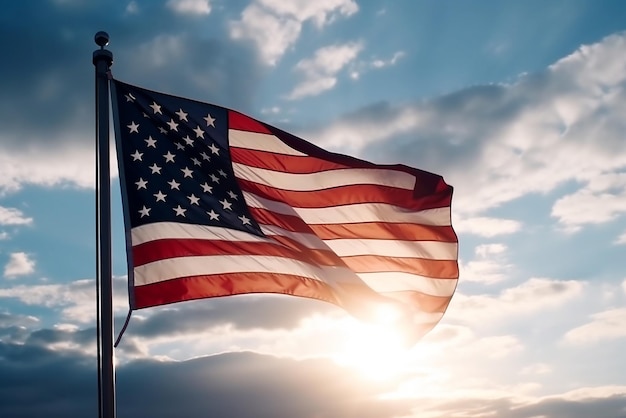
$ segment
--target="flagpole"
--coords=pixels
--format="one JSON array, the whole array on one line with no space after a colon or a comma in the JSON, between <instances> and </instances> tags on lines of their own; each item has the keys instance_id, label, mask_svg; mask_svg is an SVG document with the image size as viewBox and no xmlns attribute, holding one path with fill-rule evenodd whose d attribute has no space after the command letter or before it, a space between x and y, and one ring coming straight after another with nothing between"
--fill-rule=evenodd
<instances>
[{"instance_id":1,"label":"flagpole","mask_svg":"<svg viewBox=\"0 0 626 418\"><path fill-rule=\"evenodd\" d=\"M98 394L99 416L103 418L115 418L115 382L113 340L112 273L111 238L111 222L109 148L109 86L108 73L113 61L113 54L104 48L109 43L109 35L105 32L97 32L94 38L96 44L101 48L93 52L93 62L95 69L96 142L96 211L97 267L96 282L98 297L98 316L97 320L98 336Z\"/></svg>"}]
</instances>

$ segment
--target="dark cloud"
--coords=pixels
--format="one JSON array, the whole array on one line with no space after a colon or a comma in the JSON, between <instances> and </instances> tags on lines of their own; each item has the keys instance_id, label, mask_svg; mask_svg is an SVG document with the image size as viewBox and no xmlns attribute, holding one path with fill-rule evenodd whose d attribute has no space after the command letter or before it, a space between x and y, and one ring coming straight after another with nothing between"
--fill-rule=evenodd
<instances>
[{"instance_id":1,"label":"dark cloud","mask_svg":"<svg viewBox=\"0 0 626 418\"><path fill-rule=\"evenodd\" d=\"M27 338L25 343L44 347L54 344L61 343L71 343L80 346L87 346L95 342L96 333L94 328L77 330L70 330L48 329L43 329L33 331Z\"/></svg>"},{"instance_id":2,"label":"dark cloud","mask_svg":"<svg viewBox=\"0 0 626 418\"><path fill-rule=\"evenodd\" d=\"M555 397L528 404L520 404L507 397L492 399L381 399L380 395L393 389L398 382L375 383L361 380L360 376L327 360L295 360L251 353L230 353L178 362L162 362L151 360L134 361L119 367L117 371L117 401L119 418L149 417L156 418L179 417L266 417L385 418L426 415L433 418L490 417L525 418L537 416L548 418L626 418L626 396L621 395L573 400ZM31 338L27 344L0 343L0 417L31 418L46 416L62 416L68 418L97 417L96 358L72 351L46 349L38 343L42 338Z\"/></svg>"},{"instance_id":3,"label":"dark cloud","mask_svg":"<svg viewBox=\"0 0 626 418\"><path fill-rule=\"evenodd\" d=\"M248 353L239 353L200 358L182 362L136 361L118 368L117 376L118 418L144 416L155 417L203 417L207 416L234 417L334 417L383 418L408 413L409 407L407 403L376 400L374 396L390 387L359 382L358 377L324 360L298 361ZM23 418L46 416L53 410L55 416L72 417L96 416L96 388L95 359L77 354L70 355L32 345L15 345L0 343L0 416Z\"/></svg>"},{"instance_id":4,"label":"dark cloud","mask_svg":"<svg viewBox=\"0 0 626 418\"><path fill-rule=\"evenodd\" d=\"M212 101L245 109L249 108L262 67L251 50L244 46L212 35L216 28L223 28L224 21L213 13L203 18L185 18L177 15L162 4L139 2L139 13L126 13L126 3L98 0L58 2L48 1L16 2L4 8L0 18L0 50L4 54L0 71L0 123L5 146L21 147L27 142L51 145L51 141L67 141L69 131L76 137L91 137L93 133L93 117L94 68L91 62L91 54L97 47L92 39L97 30L106 30L111 36L110 50L114 53L113 71L116 76L128 82L208 101Z\"/></svg>"},{"instance_id":5,"label":"dark cloud","mask_svg":"<svg viewBox=\"0 0 626 418\"><path fill-rule=\"evenodd\" d=\"M127 332L129 336L137 336L178 335L193 332L200 332L217 326L229 324L238 329L245 330L257 328L272 329L286 329L295 328L301 320L315 313L339 313L339 309L327 303L308 299L283 296L266 295L260 296L242 295L225 298L219 298L190 302L174 307L154 308L152 313L148 310L149 315L145 318L132 318Z\"/></svg>"},{"instance_id":6,"label":"dark cloud","mask_svg":"<svg viewBox=\"0 0 626 418\"><path fill-rule=\"evenodd\" d=\"M420 121L418 128L394 135L393 141L372 144L363 151L365 155L375 155L387 162L402 161L411 165L417 165L429 171L449 166L458 167L468 166L479 160L485 143L496 137L513 120L518 117L526 104L524 100L511 94L508 87L496 85L485 85L472 87L433 99L427 102L414 104L409 108ZM379 104L361 110L353 115L351 123L358 123L358 120L370 120L375 116L383 126L404 110L387 104Z\"/></svg>"},{"instance_id":7,"label":"dark cloud","mask_svg":"<svg viewBox=\"0 0 626 418\"><path fill-rule=\"evenodd\" d=\"M515 418L521 418L537 416L545 416L549 418L563 417L574 418L626 418L626 395L614 395L606 398L590 398L578 400L570 400L555 398L544 400L535 404L524 406L511 410L506 411L508 417Z\"/></svg>"}]
</instances>

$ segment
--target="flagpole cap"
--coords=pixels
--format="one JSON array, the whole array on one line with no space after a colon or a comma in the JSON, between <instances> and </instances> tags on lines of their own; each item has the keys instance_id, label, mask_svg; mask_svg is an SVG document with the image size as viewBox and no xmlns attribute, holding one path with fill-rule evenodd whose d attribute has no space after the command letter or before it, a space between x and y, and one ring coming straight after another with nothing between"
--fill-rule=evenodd
<instances>
[{"instance_id":1,"label":"flagpole cap","mask_svg":"<svg viewBox=\"0 0 626 418\"><path fill-rule=\"evenodd\" d=\"M98 62L102 62L106 63L107 70L112 64L113 60L113 54L108 50L103 48L108 45L110 39L108 33L100 31L95 34L94 39L95 43L100 46L100 49L93 51L93 64L97 65Z\"/></svg>"},{"instance_id":2,"label":"flagpole cap","mask_svg":"<svg viewBox=\"0 0 626 418\"><path fill-rule=\"evenodd\" d=\"M100 31L95 34L94 39L96 44L103 48L108 45L110 38L108 33L103 31Z\"/></svg>"}]
</instances>

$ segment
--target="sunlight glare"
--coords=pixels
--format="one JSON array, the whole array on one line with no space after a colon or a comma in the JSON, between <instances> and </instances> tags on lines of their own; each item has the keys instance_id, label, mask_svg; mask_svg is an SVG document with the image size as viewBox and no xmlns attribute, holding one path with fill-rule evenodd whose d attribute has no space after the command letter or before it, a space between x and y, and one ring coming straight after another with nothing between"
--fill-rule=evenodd
<instances>
[{"instance_id":1,"label":"sunlight glare","mask_svg":"<svg viewBox=\"0 0 626 418\"><path fill-rule=\"evenodd\" d=\"M410 347L406 346L405 338L398 324L402 313L392 306L385 305L380 307L375 314L375 321L368 323L362 322L352 318L346 318L344 341L338 353L333 358L339 364L356 369L367 378L378 380L385 380L398 377L406 372L406 368L409 362Z\"/></svg>"}]
</instances>

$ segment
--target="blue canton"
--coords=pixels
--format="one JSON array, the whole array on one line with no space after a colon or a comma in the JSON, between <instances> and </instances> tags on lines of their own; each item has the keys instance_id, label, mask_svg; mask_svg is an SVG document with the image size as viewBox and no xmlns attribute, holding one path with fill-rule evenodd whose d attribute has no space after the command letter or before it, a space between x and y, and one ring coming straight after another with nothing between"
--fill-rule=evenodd
<instances>
[{"instance_id":1,"label":"blue canton","mask_svg":"<svg viewBox=\"0 0 626 418\"><path fill-rule=\"evenodd\" d=\"M260 228L249 212L233 171L228 144L228 111L220 107L137 88L114 80L117 91L117 112L121 131L116 135L123 159L118 158L124 196L128 196L125 207L131 228L154 222L174 222L223 227L239 230L262 236Z\"/></svg>"}]
</instances>

